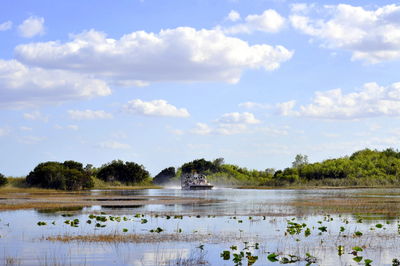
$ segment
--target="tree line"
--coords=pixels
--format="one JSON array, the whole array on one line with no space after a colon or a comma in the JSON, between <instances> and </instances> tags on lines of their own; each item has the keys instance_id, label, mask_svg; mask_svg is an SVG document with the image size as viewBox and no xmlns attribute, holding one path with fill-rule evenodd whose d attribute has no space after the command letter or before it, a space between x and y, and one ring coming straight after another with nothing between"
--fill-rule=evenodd
<instances>
[{"instance_id":1,"label":"tree line","mask_svg":"<svg viewBox=\"0 0 400 266\"><path fill-rule=\"evenodd\" d=\"M25 181L28 186L66 190L81 190L93 188L96 179L111 185L135 185L144 183L162 185L172 182L179 183L181 175L189 173L199 173L207 175L208 180L216 185L247 186L273 186L308 185L395 185L400 184L400 151L392 149L387 149L382 151L366 149L355 152L349 156L313 163L309 163L307 155L297 154L291 167L280 170L269 168L262 170L253 170L231 164L225 164L223 157L210 161L203 158L188 162L177 168L173 167L165 168L152 179L145 167L134 162L125 162L118 159L96 168L89 164L84 167L82 163L70 160L63 162L46 162L38 164L26 177ZM0 186L7 184L7 179L0 173Z\"/></svg>"}]
</instances>

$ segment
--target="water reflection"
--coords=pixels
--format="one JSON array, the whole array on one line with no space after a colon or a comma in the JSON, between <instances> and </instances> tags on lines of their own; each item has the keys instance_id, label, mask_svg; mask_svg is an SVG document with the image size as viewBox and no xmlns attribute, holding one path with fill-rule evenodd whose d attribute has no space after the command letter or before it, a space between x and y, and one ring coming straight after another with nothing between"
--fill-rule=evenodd
<instances>
[{"instance_id":1,"label":"water reflection","mask_svg":"<svg viewBox=\"0 0 400 266\"><path fill-rule=\"evenodd\" d=\"M298 265L306 265L305 254L309 253L318 258L320 265L355 265L353 255L349 254L353 246L364 247L362 257L374 260L373 265L391 265L391 260L400 254L398 243L398 216L382 212L382 208L370 213L359 213L357 207L348 208L348 203L372 200L378 205L382 198L387 208L395 210L396 199L400 193L399 189L384 190L380 189L350 190L251 190L217 189L209 191L184 191L177 189L149 190L99 190L87 192L87 196L98 197L98 205L81 208L59 208L46 211L36 210L4 211L0 213L0 245L2 249L0 256L0 264L8 258L15 258L16 264L27 265L66 265L165 265L210 263L212 265L233 265L232 261L223 261L220 255L223 250L235 252L229 248L234 245L241 251L250 242L253 246L246 250L259 257L255 265L280 265L267 261L268 252L274 252L284 255L295 254L303 259ZM129 205L101 206L105 199L113 196L136 197L176 197L209 199L209 203L171 204L156 204L134 205L134 198ZM132 234L145 236L149 241L145 243L132 240L112 242L87 242L83 241L63 242L45 240L49 237L64 236L128 236ZM94 226L98 221L87 223L89 214L101 215L107 218L104 229ZM288 221L306 225L301 233L292 235L287 233ZM323 204L329 201L337 202L341 212L330 212ZM72 227L64 222L68 220L80 220L78 227ZM341 257L336 253L339 245L345 246L345 252ZM163 228L163 233L149 233L156 228ZM304 231L306 227L311 229L311 236L305 236ZM119 220L109 218L117 215L125 216ZM46 226L37 226L37 221L44 221ZM357 230L364 234L359 237L354 236ZM254 249L254 243L259 243L260 249ZM326 227L326 232L322 232L318 227ZM369 211L371 206L360 206ZM72 217L63 217L67 212ZM184 217L173 217L174 213ZM168 237L169 241L164 241L162 237ZM379 222L382 226L376 227Z\"/></svg>"}]
</instances>

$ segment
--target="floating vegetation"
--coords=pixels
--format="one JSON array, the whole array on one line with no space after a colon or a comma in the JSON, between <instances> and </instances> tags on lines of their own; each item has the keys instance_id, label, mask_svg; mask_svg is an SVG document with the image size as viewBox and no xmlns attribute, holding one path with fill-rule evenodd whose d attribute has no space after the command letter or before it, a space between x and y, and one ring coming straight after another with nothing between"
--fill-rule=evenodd
<instances>
[{"instance_id":1,"label":"floating vegetation","mask_svg":"<svg viewBox=\"0 0 400 266\"><path fill-rule=\"evenodd\" d=\"M341 214L318 212L312 215L300 208L290 215L277 215L260 212L256 213L257 205L253 204L251 213L233 212L225 216L214 216L214 212L219 214L220 209L200 212L192 211L193 205L157 212L158 206L150 211L126 209L118 209L86 208L81 212L76 213L69 210L53 215L42 213L34 217L35 220L45 220L37 222L37 226L45 226L33 230L37 236L32 240L40 240L71 242L72 248L83 242L96 243L87 245L101 245L101 242L130 243L129 245L122 245L122 257L127 249L139 249L133 256L136 261L139 252L151 252L156 249L161 249L159 259L163 256L169 259L150 263L144 261L143 265L173 265L180 262L200 261L215 265L279 265L283 264L304 265L324 265L327 260L339 266L340 262L355 265L381 265L385 263L389 265L400 266L398 256L400 249L396 244L400 233L400 216L368 214L361 212L350 215L345 213ZM0 224L0 228L8 225L8 220L4 219ZM8 243L3 240L8 236L2 234L0 244ZM385 262L380 258L385 250ZM118 258L113 258L120 264L125 264ZM15 226L19 226L22 222L18 222ZM134 244L150 243L145 245ZM282 209L286 206L284 202Z\"/></svg>"},{"instance_id":2,"label":"floating vegetation","mask_svg":"<svg viewBox=\"0 0 400 266\"><path fill-rule=\"evenodd\" d=\"M156 229L152 229L148 232L155 233L160 233L164 231L162 228L158 227Z\"/></svg>"}]
</instances>

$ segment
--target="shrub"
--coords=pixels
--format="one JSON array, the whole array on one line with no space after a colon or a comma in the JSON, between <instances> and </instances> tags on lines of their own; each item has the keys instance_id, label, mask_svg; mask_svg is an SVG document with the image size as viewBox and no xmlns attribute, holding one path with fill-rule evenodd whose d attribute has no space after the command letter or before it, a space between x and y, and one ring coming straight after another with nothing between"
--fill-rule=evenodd
<instances>
[{"instance_id":1,"label":"shrub","mask_svg":"<svg viewBox=\"0 0 400 266\"><path fill-rule=\"evenodd\" d=\"M153 182L155 184L163 184L169 182L171 178L175 177L176 176L176 172L174 167L171 167L163 169L159 174L158 174L154 177Z\"/></svg>"},{"instance_id":2,"label":"shrub","mask_svg":"<svg viewBox=\"0 0 400 266\"><path fill-rule=\"evenodd\" d=\"M55 162L49 162L41 163L32 170L26 178L26 182L30 185L45 188L57 189L66 190L76 190L85 189L93 187L93 183L92 179L89 174L84 171L81 164L76 162L71 161L67 161L63 163Z\"/></svg>"},{"instance_id":3,"label":"shrub","mask_svg":"<svg viewBox=\"0 0 400 266\"><path fill-rule=\"evenodd\" d=\"M124 162L120 160L115 160L110 163L103 165L97 173L97 178L107 182L113 182L118 181L125 184L133 184L141 182L149 178L150 176L148 171L146 171L143 165L140 165L133 162Z\"/></svg>"},{"instance_id":4,"label":"shrub","mask_svg":"<svg viewBox=\"0 0 400 266\"><path fill-rule=\"evenodd\" d=\"M2 186L6 184L8 183L6 182L8 182L6 177L2 174L0 172L0 186Z\"/></svg>"}]
</instances>

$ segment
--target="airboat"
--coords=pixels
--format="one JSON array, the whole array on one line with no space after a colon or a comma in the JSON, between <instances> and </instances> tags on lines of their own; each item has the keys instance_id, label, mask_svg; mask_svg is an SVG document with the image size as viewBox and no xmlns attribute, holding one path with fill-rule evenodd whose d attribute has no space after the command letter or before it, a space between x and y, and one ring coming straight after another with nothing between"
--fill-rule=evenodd
<instances>
[{"instance_id":1,"label":"airboat","mask_svg":"<svg viewBox=\"0 0 400 266\"><path fill-rule=\"evenodd\" d=\"M181 188L184 190L210 190L214 187L207 180L205 175L195 173L197 174L183 174L181 178Z\"/></svg>"}]
</instances>

